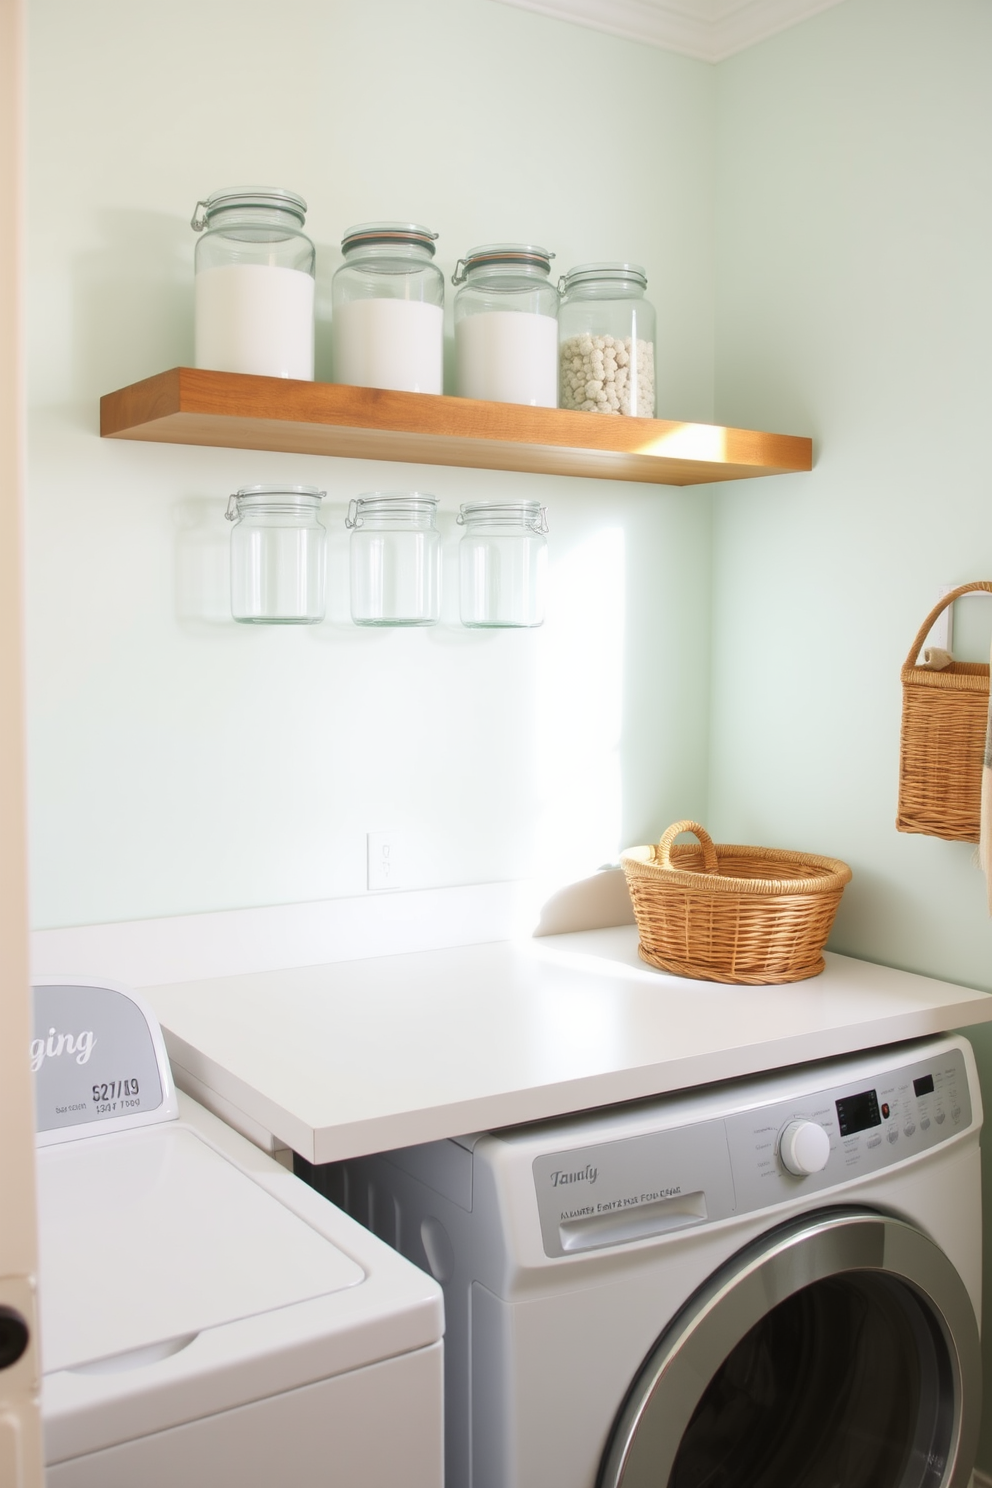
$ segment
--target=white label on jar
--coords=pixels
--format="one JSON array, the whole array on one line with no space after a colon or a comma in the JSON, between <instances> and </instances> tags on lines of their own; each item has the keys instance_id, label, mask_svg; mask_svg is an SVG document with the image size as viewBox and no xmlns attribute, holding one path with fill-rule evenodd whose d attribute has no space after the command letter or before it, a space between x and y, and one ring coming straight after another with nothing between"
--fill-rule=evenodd
<instances>
[{"instance_id":1,"label":"white label on jar","mask_svg":"<svg viewBox=\"0 0 992 1488\"><path fill-rule=\"evenodd\" d=\"M335 307L332 320L332 334L335 381L344 384L437 394L442 393L443 343L443 308L426 302L386 298L349 301Z\"/></svg>"},{"instance_id":2,"label":"white label on jar","mask_svg":"<svg viewBox=\"0 0 992 1488\"><path fill-rule=\"evenodd\" d=\"M491 311L465 315L455 327L458 396L487 400L520 403L543 407L556 407L558 402L558 327L555 317L515 311Z\"/></svg>"},{"instance_id":3,"label":"white label on jar","mask_svg":"<svg viewBox=\"0 0 992 1488\"><path fill-rule=\"evenodd\" d=\"M199 271L195 277L195 363L198 368L309 380L314 377L314 279L301 270L265 265L223 265Z\"/></svg>"}]
</instances>

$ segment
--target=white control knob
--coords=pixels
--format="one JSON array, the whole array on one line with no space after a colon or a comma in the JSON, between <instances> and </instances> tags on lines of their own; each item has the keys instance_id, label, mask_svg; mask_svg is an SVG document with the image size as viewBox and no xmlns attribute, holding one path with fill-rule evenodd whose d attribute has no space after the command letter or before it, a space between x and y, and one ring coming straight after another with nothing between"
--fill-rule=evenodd
<instances>
[{"instance_id":1,"label":"white control knob","mask_svg":"<svg viewBox=\"0 0 992 1488\"><path fill-rule=\"evenodd\" d=\"M797 1119L787 1125L781 1136L780 1151L781 1160L788 1171L798 1176L805 1176L821 1172L827 1164L830 1151L830 1139L823 1127L813 1121Z\"/></svg>"}]
</instances>

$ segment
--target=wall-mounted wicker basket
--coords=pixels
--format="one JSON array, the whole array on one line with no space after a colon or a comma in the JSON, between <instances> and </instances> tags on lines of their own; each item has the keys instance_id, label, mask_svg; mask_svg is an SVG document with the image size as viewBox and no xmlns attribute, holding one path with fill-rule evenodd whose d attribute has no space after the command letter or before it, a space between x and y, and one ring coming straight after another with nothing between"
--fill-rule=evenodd
<instances>
[{"instance_id":1,"label":"wall-mounted wicker basket","mask_svg":"<svg viewBox=\"0 0 992 1488\"><path fill-rule=\"evenodd\" d=\"M916 664L922 646L939 615L958 598L972 592L992 592L992 582L980 581L961 585L946 595L923 621L901 672L903 690L897 828L901 832L927 834L945 839L978 843L979 837L982 774L989 705L990 669L988 664L954 662L941 671L931 670Z\"/></svg>"},{"instance_id":2,"label":"wall-mounted wicker basket","mask_svg":"<svg viewBox=\"0 0 992 1488\"><path fill-rule=\"evenodd\" d=\"M823 950L851 870L842 860L791 851L740 845L715 845L701 826L688 820L671 825L656 846L633 847L620 856L639 929L641 959L662 970L693 978L744 985L786 984L815 976L824 970ZM672 845L681 832L692 832L700 844Z\"/></svg>"}]
</instances>

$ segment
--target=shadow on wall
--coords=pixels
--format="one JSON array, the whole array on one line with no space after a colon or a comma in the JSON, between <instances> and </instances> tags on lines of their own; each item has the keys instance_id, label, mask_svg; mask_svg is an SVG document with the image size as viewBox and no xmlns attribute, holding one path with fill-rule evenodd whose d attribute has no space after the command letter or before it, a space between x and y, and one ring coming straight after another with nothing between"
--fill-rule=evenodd
<instances>
[{"instance_id":1,"label":"shadow on wall","mask_svg":"<svg viewBox=\"0 0 992 1488\"><path fill-rule=\"evenodd\" d=\"M634 923L634 914L623 871L618 868L606 868L592 876L561 888L542 905L538 922L532 934L539 937Z\"/></svg>"},{"instance_id":2,"label":"shadow on wall","mask_svg":"<svg viewBox=\"0 0 992 1488\"><path fill-rule=\"evenodd\" d=\"M224 520L226 497L191 496L177 501L173 507L173 519L176 527L175 552L175 598L177 618L182 626L196 631L235 624L231 612L230 577L230 524Z\"/></svg>"},{"instance_id":3,"label":"shadow on wall","mask_svg":"<svg viewBox=\"0 0 992 1488\"><path fill-rule=\"evenodd\" d=\"M97 218L104 244L79 256L74 263L72 289L72 390L75 397L90 399L173 366L193 363L193 253L196 240L188 222L158 212L104 211Z\"/></svg>"}]
</instances>

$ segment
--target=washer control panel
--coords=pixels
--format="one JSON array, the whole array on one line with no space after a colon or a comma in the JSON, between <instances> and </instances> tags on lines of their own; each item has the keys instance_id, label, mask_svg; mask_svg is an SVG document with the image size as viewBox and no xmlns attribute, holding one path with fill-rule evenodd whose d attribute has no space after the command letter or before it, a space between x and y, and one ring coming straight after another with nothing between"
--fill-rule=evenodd
<instances>
[{"instance_id":1,"label":"washer control panel","mask_svg":"<svg viewBox=\"0 0 992 1488\"><path fill-rule=\"evenodd\" d=\"M972 1110L963 1056L960 1048L950 1048L939 1054L854 1085L847 1084L792 1101L785 1101L732 1115L725 1120L739 1212L745 1212L791 1198L798 1190L814 1192L875 1171L925 1151L970 1126ZM807 1169L793 1165L789 1134L799 1125L818 1129L824 1160L819 1168Z\"/></svg>"},{"instance_id":2,"label":"washer control panel","mask_svg":"<svg viewBox=\"0 0 992 1488\"><path fill-rule=\"evenodd\" d=\"M971 1127L972 1109L962 1048L947 1045L907 1065L795 1097L767 1102L711 1119L541 1154L532 1163L545 1254L555 1257L626 1243L773 1206L804 1194L827 1190L927 1151Z\"/></svg>"}]
</instances>

